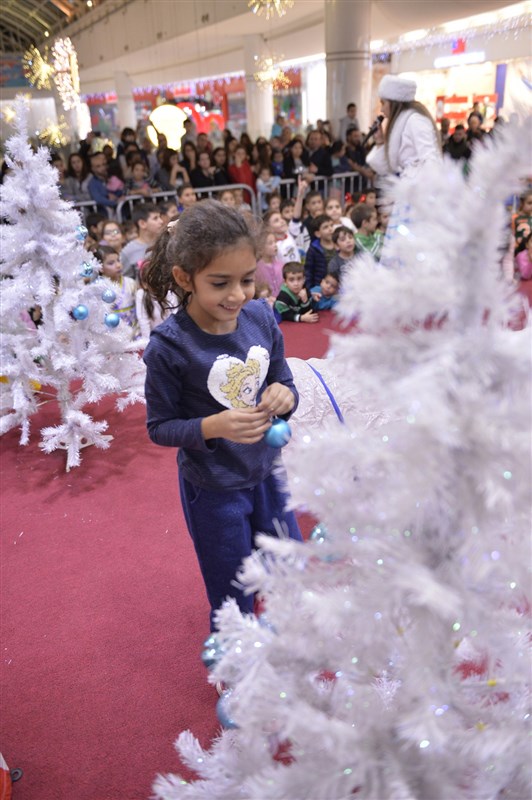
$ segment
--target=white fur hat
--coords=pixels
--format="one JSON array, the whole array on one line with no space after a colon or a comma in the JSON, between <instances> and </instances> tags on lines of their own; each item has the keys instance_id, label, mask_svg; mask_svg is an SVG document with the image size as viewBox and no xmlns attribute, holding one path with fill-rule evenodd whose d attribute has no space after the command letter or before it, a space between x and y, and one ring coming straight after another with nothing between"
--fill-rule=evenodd
<instances>
[{"instance_id":1,"label":"white fur hat","mask_svg":"<svg viewBox=\"0 0 532 800\"><path fill-rule=\"evenodd\" d=\"M410 79L402 78L398 76L389 74L384 76L380 82L378 90L379 97L386 100L402 102L409 102L414 100L416 95L417 85L415 81Z\"/></svg>"}]
</instances>

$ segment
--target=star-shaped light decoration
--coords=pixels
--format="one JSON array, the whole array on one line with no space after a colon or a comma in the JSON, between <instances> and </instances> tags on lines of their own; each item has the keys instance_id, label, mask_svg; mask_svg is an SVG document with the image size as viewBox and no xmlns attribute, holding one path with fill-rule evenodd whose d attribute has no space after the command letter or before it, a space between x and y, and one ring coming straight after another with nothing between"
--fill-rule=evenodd
<instances>
[{"instance_id":1,"label":"star-shaped light decoration","mask_svg":"<svg viewBox=\"0 0 532 800\"><path fill-rule=\"evenodd\" d=\"M294 0L249 0L248 5L252 12L260 17L264 12L268 21L275 13L280 17L284 16L288 9L292 8L294 4Z\"/></svg>"},{"instance_id":2,"label":"star-shaped light decoration","mask_svg":"<svg viewBox=\"0 0 532 800\"><path fill-rule=\"evenodd\" d=\"M48 61L48 56L46 50L44 57L34 45L31 45L25 52L22 59L24 75L31 85L38 89L51 89L52 85L51 79L52 79L53 68Z\"/></svg>"}]
</instances>

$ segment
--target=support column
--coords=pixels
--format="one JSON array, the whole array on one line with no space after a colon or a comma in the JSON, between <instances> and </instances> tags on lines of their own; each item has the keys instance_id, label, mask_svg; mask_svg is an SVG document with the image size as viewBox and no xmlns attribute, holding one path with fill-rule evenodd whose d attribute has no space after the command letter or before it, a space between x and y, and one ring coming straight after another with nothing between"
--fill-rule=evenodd
<instances>
[{"instance_id":1,"label":"support column","mask_svg":"<svg viewBox=\"0 0 532 800\"><path fill-rule=\"evenodd\" d=\"M135 131L137 127L137 122L133 92L133 86L128 73L121 71L117 71L114 75L114 79L117 98L118 122L120 128L130 127Z\"/></svg>"},{"instance_id":2,"label":"support column","mask_svg":"<svg viewBox=\"0 0 532 800\"><path fill-rule=\"evenodd\" d=\"M370 124L371 104L371 81L372 65L370 49L371 19L371 0L325 0L325 42L327 73L327 115L336 133L339 128L339 120L346 115L346 108L349 102L354 102L357 106L357 117L362 129L367 130Z\"/></svg>"},{"instance_id":3,"label":"support column","mask_svg":"<svg viewBox=\"0 0 532 800\"><path fill-rule=\"evenodd\" d=\"M273 90L271 85L260 89L253 76L256 69L256 57L260 58L271 54L263 38L257 35L244 36L244 58L247 131L253 141L262 135L269 139L274 118L273 111Z\"/></svg>"}]
</instances>

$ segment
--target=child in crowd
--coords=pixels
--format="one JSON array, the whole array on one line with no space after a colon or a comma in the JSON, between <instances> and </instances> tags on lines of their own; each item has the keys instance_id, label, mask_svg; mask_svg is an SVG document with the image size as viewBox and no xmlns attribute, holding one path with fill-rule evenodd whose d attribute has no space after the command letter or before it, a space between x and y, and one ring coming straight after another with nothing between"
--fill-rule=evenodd
<instances>
[{"instance_id":1,"label":"child in crowd","mask_svg":"<svg viewBox=\"0 0 532 800\"><path fill-rule=\"evenodd\" d=\"M256 188L259 200L259 208L261 213L264 213L269 210L274 210L276 209L269 209L269 202L270 196L274 193L278 194L281 178L278 176L273 176L271 168L268 166L262 166L259 172L256 182ZM278 208L275 210L281 210Z\"/></svg>"},{"instance_id":2,"label":"child in crowd","mask_svg":"<svg viewBox=\"0 0 532 800\"><path fill-rule=\"evenodd\" d=\"M329 269L329 264L336 254L336 249L332 237L334 229L334 225L331 218L324 214L314 219L314 238L310 245L305 258L305 267L306 285L309 291L314 286L316 286L327 273Z\"/></svg>"},{"instance_id":3,"label":"child in crowd","mask_svg":"<svg viewBox=\"0 0 532 800\"><path fill-rule=\"evenodd\" d=\"M310 293L313 301L313 308L319 311L324 310L332 309L338 301L338 295L340 284L340 277L338 272L330 272L323 277L319 285L312 288Z\"/></svg>"},{"instance_id":4,"label":"child in crowd","mask_svg":"<svg viewBox=\"0 0 532 800\"><path fill-rule=\"evenodd\" d=\"M268 211L273 211L280 212L281 208L281 196L277 191L268 196Z\"/></svg>"},{"instance_id":5,"label":"child in crowd","mask_svg":"<svg viewBox=\"0 0 532 800\"><path fill-rule=\"evenodd\" d=\"M528 191L521 195L518 209L512 225L515 238L516 254L522 243L529 235L532 229L532 191Z\"/></svg>"},{"instance_id":6,"label":"child in crowd","mask_svg":"<svg viewBox=\"0 0 532 800\"><path fill-rule=\"evenodd\" d=\"M124 236L120 225L116 221L108 220L102 224L102 237L99 244L105 246L109 246L119 253L124 244Z\"/></svg>"},{"instance_id":7,"label":"child in crowd","mask_svg":"<svg viewBox=\"0 0 532 800\"><path fill-rule=\"evenodd\" d=\"M289 199L281 200L280 209L281 216L285 219L287 223L291 222L294 216L294 212L295 200L291 198Z\"/></svg>"},{"instance_id":8,"label":"child in crowd","mask_svg":"<svg viewBox=\"0 0 532 800\"><path fill-rule=\"evenodd\" d=\"M267 212L264 216L264 225L274 233L277 244L277 252L279 260L284 264L291 261L300 261L300 254L294 238L289 234L287 222L282 216L280 212Z\"/></svg>"},{"instance_id":9,"label":"child in crowd","mask_svg":"<svg viewBox=\"0 0 532 800\"><path fill-rule=\"evenodd\" d=\"M350 218L343 214L341 203L337 198L332 197L327 200L325 207L325 214L331 218L335 228L341 226L345 226L351 229L354 233L355 231L354 226Z\"/></svg>"},{"instance_id":10,"label":"child in crowd","mask_svg":"<svg viewBox=\"0 0 532 800\"><path fill-rule=\"evenodd\" d=\"M240 188L236 188L232 190L234 195L236 208L242 213L248 212L252 212L252 207L244 198L244 190Z\"/></svg>"},{"instance_id":11,"label":"child in crowd","mask_svg":"<svg viewBox=\"0 0 532 800\"><path fill-rule=\"evenodd\" d=\"M272 153L271 166L273 175L282 178L284 174L284 157L282 149L278 148L274 148Z\"/></svg>"},{"instance_id":12,"label":"child in crowd","mask_svg":"<svg viewBox=\"0 0 532 800\"><path fill-rule=\"evenodd\" d=\"M522 240L521 249L517 254L515 258L515 263L518 275L522 280L528 280L532 279L532 233L529 233L527 237Z\"/></svg>"},{"instance_id":13,"label":"child in crowd","mask_svg":"<svg viewBox=\"0 0 532 800\"><path fill-rule=\"evenodd\" d=\"M148 180L148 169L142 161L138 160L133 162L131 166L131 176L125 180L125 193L130 194L141 195L145 197L151 197L152 193L152 187Z\"/></svg>"},{"instance_id":14,"label":"child in crowd","mask_svg":"<svg viewBox=\"0 0 532 800\"><path fill-rule=\"evenodd\" d=\"M315 234L315 229L314 222L317 217L324 214L324 202L321 194L319 191L313 190L306 195L305 204L306 215L303 220L303 226L307 229L311 242ZM308 183L305 180L305 182L308 187Z\"/></svg>"},{"instance_id":15,"label":"child in crowd","mask_svg":"<svg viewBox=\"0 0 532 800\"><path fill-rule=\"evenodd\" d=\"M258 247L258 256L256 277L256 281L266 283L270 288L274 297L277 297L283 281L283 263L277 256L277 243L275 234L271 229L265 228L259 238Z\"/></svg>"},{"instance_id":16,"label":"child in crowd","mask_svg":"<svg viewBox=\"0 0 532 800\"><path fill-rule=\"evenodd\" d=\"M137 286L136 281L132 278L122 275L122 268L119 255L116 250L108 246L101 246L94 253L95 258L101 263L100 274L110 280L116 295L116 300L109 306L109 310L113 311L119 315L122 322L130 327L132 340L138 338L139 332L136 311L135 299Z\"/></svg>"},{"instance_id":17,"label":"child in crowd","mask_svg":"<svg viewBox=\"0 0 532 800\"><path fill-rule=\"evenodd\" d=\"M371 254L376 260L380 259L384 238L382 233L377 230L377 213L375 209L362 202L351 211L353 223L357 229L355 236L355 254L360 254L366 252Z\"/></svg>"},{"instance_id":18,"label":"child in crowd","mask_svg":"<svg viewBox=\"0 0 532 800\"><path fill-rule=\"evenodd\" d=\"M387 229L390 217L391 210L391 206L385 203L381 203L377 208L378 222L377 230L384 234L385 234Z\"/></svg>"},{"instance_id":19,"label":"child in crowd","mask_svg":"<svg viewBox=\"0 0 532 800\"><path fill-rule=\"evenodd\" d=\"M175 201L171 200L165 203L161 203L157 204L157 208L159 209L163 223L166 225L171 221L176 220L179 214L177 205Z\"/></svg>"},{"instance_id":20,"label":"child in crowd","mask_svg":"<svg viewBox=\"0 0 532 800\"><path fill-rule=\"evenodd\" d=\"M178 212L180 213L186 209L191 207L197 202L197 197L194 189L190 183L184 183L177 188L178 208Z\"/></svg>"},{"instance_id":21,"label":"child in crowd","mask_svg":"<svg viewBox=\"0 0 532 800\"><path fill-rule=\"evenodd\" d=\"M355 244L355 235L352 229L346 226L340 226L334 230L332 238L337 250L336 254L329 263L328 268L330 272L336 272L341 275L346 266L354 258Z\"/></svg>"},{"instance_id":22,"label":"child in crowd","mask_svg":"<svg viewBox=\"0 0 532 800\"><path fill-rule=\"evenodd\" d=\"M305 272L302 263L296 261L286 263L283 268L283 276L284 282L275 302L274 308L281 321L286 321L314 323L319 321L319 317L312 307L312 300L305 287Z\"/></svg>"},{"instance_id":23,"label":"child in crowd","mask_svg":"<svg viewBox=\"0 0 532 800\"><path fill-rule=\"evenodd\" d=\"M138 231L137 226L133 220L125 220L121 225L124 237L125 243L126 244L138 238Z\"/></svg>"},{"instance_id":24,"label":"child in crowd","mask_svg":"<svg viewBox=\"0 0 532 800\"><path fill-rule=\"evenodd\" d=\"M233 190L226 189L218 193L218 199L224 206L232 208L236 208L236 203L235 194Z\"/></svg>"},{"instance_id":25,"label":"child in crowd","mask_svg":"<svg viewBox=\"0 0 532 800\"><path fill-rule=\"evenodd\" d=\"M254 299L265 299L272 309L273 309L275 302L275 297L272 293L270 286L264 282L255 282L255 292Z\"/></svg>"},{"instance_id":26,"label":"child in crowd","mask_svg":"<svg viewBox=\"0 0 532 800\"><path fill-rule=\"evenodd\" d=\"M341 173L350 172L351 168L348 160L346 156L346 144L342 140L338 140L332 143L330 150L333 174L337 174ZM339 178L336 182L337 183L341 182Z\"/></svg>"},{"instance_id":27,"label":"child in crowd","mask_svg":"<svg viewBox=\"0 0 532 800\"><path fill-rule=\"evenodd\" d=\"M377 195L375 189L370 188L366 190L365 194L361 195L360 199L360 203L363 203L371 208L376 209L377 201Z\"/></svg>"},{"instance_id":28,"label":"child in crowd","mask_svg":"<svg viewBox=\"0 0 532 800\"><path fill-rule=\"evenodd\" d=\"M138 344L139 348L146 347L152 330L159 325L172 313L176 313L179 303L178 299L174 292L169 291L166 296L164 305L160 303L152 294L147 287L144 278L144 268L139 271L139 287L136 292L135 301L136 314L139 327L140 337ZM150 251L149 257L151 260L153 251Z\"/></svg>"},{"instance_id":29,"label":"child in crowd","mask_svg":"<svg viewBox=\"0 0 532 800\"><path fill-rule=\"evenodd\" d=\"M274 416L288 418L297 407L298 397L285 357L282 333L265 303L252 301L255 289L255 242L244 216L216 201L206 200L186 210L172 229L163 232L156 251L165 255L152 258L144 278L147 289L163 304L169 290L176 291L182 306L152 332L144 357L147 366L146 395L148 432L153 442L178 449L179 480L182 506L189 531L194 543L211 608L211 629L215 628L213 615L227 597L234 597L242 612L253 613L253 597L235 586L236 574L244 558L252 553L257 532L277 535L277 524L293 539L302 540L294 513L285 510L287 500L276 451L265 443L264 436Z\"/></svg>"}]
</instances>

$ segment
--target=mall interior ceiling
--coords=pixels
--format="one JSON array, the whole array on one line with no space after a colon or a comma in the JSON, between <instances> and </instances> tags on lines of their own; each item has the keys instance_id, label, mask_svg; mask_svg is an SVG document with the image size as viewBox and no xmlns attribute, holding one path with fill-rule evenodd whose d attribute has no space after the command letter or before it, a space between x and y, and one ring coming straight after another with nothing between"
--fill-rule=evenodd
<instances>
[{"instance_id":1,"label":"mall interior ceiling","mask_svg":"<svg viewBox=\"0 0 532 800\"><path fill-rule=\"evenodd\" d=\"M202 0L2 0L0 20L0 53L7 54L23 53L30 44L41 46L85 16L89 23L91 15L98 16L104 11L112 12L125 6L143 5L143 13L149 13L149 7L159 3L171 3L178 7L182 4L191 3L202 5ZM371 32L375 38L388 37L392 29L397 35L410 30L437 25L449 20L463 18L486 11L492 11L511 4L506 0L402 0L372 0L375 11L376 29ZM313 14L323 14L326 0L295 0L294 7L300 2L300 11L306 8ZM235 7L242 5L244 11L247 4L226 0L215 0L216 3L230 3ZM355 5L366 0L340 0ZM262 22L266 31L269 23L263 15Z\"/></svg>"}]
</instances>

